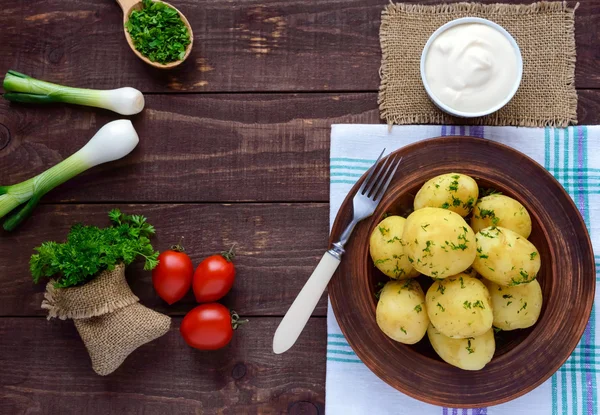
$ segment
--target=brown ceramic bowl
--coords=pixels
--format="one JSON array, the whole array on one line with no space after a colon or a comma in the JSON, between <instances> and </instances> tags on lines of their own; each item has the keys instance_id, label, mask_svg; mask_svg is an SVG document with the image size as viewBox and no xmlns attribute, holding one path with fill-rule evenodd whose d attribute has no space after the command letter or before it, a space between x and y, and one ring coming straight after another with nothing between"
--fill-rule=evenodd
<instances>
[{"instance_id":1,"label":"brown ceramic bowl","mask_svg":"<svg viewBox=\"0 0 600 415\"><path fill-rule=\"evenodd\" d=\"M484 139L464 137L444 137L419 142L402 148L395 153L404 158L386 194L374 214L357 226L346 248L346 253L328 288L333 310L343 333L358 357L380 378L403 393L427 403L444 406L470 408L495 405L517 398L543 383L566 361L580 340L591 313L595 287L595 266L592 248L585 224L572 200L559 183L541 166L525 155L509 147ZM393 341L380 331L375 320L376 301L374 294L378 282L388 280L374 266L370 258L368 246L369 235L386 212L403 215L411 209L415 193L431 177L450 172L464 173L476 179L481 187L491 187L521 202L529 212L534 226L529 240L539 249L542 265L538 277L543 292L544 304L538 321L532 328L498 333L494 359L480 371L465 371L454 367L441 360L430 345L427 336L415 345L406 345ZM332 229L331 240L336 241L351 218L352 199L364 175L344 200ZM418 277L426 291L430 278Z\"/></svg>"}]
</instances>

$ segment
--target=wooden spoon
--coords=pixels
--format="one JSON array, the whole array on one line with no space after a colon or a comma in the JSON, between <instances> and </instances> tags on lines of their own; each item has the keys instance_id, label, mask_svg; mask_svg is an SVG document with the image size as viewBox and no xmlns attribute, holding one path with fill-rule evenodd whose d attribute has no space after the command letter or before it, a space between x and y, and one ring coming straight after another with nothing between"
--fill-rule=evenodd
<instances>
[{"instance_id":1,"label":"wooden spoon","mask_svg":"<svg viewBox=\"0 0 600 415\"><path fill-rule=\"evenodd\" d=\"M126 39L133 52L142 60L146 63L154 67L162 69L169 69L180 65L190 54L193 44L193 31L186 17L176 8L169 3L158 0L153 0L153 1L162 3L176 10L187 28L190 36L190 42L186 49L184 57L180 60L171 62L166 64L162 64L158 62L154 62L141 54L135 47L132 39L129 33L125 27L125 23L127 22L132 11L142 9L142 2L139 0L116 0L122 9L124 18L123 22L124 24L123 28Z\"/></svg>"}]
</instances>

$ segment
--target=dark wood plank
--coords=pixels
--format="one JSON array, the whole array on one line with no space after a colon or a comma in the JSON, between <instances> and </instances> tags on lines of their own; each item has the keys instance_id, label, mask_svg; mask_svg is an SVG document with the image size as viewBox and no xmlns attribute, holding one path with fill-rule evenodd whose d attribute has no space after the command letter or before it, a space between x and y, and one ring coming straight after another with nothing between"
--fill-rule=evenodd
<instances>
[{"instance_id":1,"label":"dark wood plank","mask_svg":"<svg viewBox=\"0 0 600 415\"><path fill-rule=\"evenodd\" d=\"M600 124L600 90L578 90L578 120L579 124L583 125Z\"/></svg>"},{"instance_id":2,"label":"dark wood plank","mask_svg":"<svg viewBox=\"0 0 600 415\"><path fill-rule=\"evenodd\" d=\"M98 202L117 201L140 202L271 201L328 201L329 134L331 123L380 123L375 93L349 93L345 94L303 94L167 95L147 96L147 109L132 119L141 139L138 148L126 158L94 169L72 180L46 195L42 202ZM43 171L76 151L105 123L118 117L105 111L62 105L52 105L43 109L0 101L0 184L13 184ZM579 121L583 124L600 123L600 90L584 90L579 92Z\"/></svg>"},{"instance_id":3,"label":"dark wood plank","mask_svg":"<svg viewBox=\"0 0 600 415\"><path fill-rule=\"evenodd\" d=\"M131 119L141 139L138 147L126 158L94 169L70 181L46 196L43 201L77 201L81 202L120 201L328 201L329 128L332 123L374 123L379 121L375 94L327 94L209 95L157 95L146 96L146 110ZM41 172L77 151L103 124L120 117L106 111L63 105L54 105L43 108L9 103L0 99L0 184L13 184Z\"/></svg>"},{"instance_id":4,"label":"dark wood plank","mask_svg":"<svg viewBox=\"0 0 600 415\"><path fill-rule=\"evenodd\" d=\"M279 321L275 318L253 318L244 328L237 331L230 345L218 351L204 352L189 348L180 336L178 328L182 318L175 318L169 333L133 352L116 372L106 377L100 377L93 372L85 349L71 321L47 321L42 318L0 318L0 363L3 371L0 377L0 413L14 415L35 413L68 415L73 414L211 414L320 414L324 413L326 337L326 321L322 318L312 318L295 346L285 354L275 355L271 351L272 335Z\"/></svg>"},{"instance_id":5,"label":"dark wood plank","mask_svg":"<svg viewBox=\"0 0 600 415\"><path fill-rule=\"evenodd\" d=\"M366 0L304 2L292 0L245 0L234 3L217 0L177 0L175 4L189 19L195 34L194 48L187 62L176 70L166 72L147 66L130 51L123 34L121 10L114 1L79 0L66 2L58 0L42 1L4 0L0 21L5 41L0 43L0 73L13 69L38 77L83 87L112 88L119 86L134 86L146 92L189 91L280 91L377 90L381 55L378 36L381 12L388 0ZM600 88L600 53L597 47L600 40L600 2L583 0L577 13L576 28L578 59L576 82L579 88Z\"/></svg>"},{"instance_id":6,"label":"dark wood plank","mask_svg":"<svg viewBox=\"0 0 600 415\"><path fill-rule=\"evenodd\" d=\"M166 250L183 236L185 247L196 267L202 259L236 243L236 282L231 292L223 299L223 303L245 315L283 315L312 272L327 247L329 210L327 204L272 204L198 205L194 204L176 205L162 204L158 205L116 205L124 211L146 215L158 232L152 244L159 250ZM28 263L34 247L47 240L64 241L70 226L78 222L97 225L108 225L107 213L114 205L43 205L18 232L0 235L0 316L45 315L40 306L43 296L44 284L34 286L28 268ZM141 263L133 263L127 270L127 278L135 294L139 296L143 304L166 313L180 315L190 310L196 303L191 292L178 303L169 306L159 298L152 287L151 273L144 271ZM326 300L324 295L314 313L323 317L326 313Z\"/></svg>"}]
</instances>

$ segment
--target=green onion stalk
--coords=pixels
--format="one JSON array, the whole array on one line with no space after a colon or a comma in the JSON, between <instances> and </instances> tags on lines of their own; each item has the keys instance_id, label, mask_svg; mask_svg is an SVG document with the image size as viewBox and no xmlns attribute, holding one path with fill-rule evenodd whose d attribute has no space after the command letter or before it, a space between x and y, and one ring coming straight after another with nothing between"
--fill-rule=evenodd
<instances>
[{"instance_id":1,"label":"green onion stalk","mask_svg":"<svg viewBox=\"0 0 600 415\"><path fill-rule=\"evenodd\" d=\"M130 120L116 120L105 125L94 135L84 147L63 161L40 174L23 182L9 186L0 186L0 218L2 218L20 206L23 206L3 223L4 230L12 231L30 215L42 197L52 189L94 166L119 159L130 153L138 144L139 138Z\"/></svg>"},{"instance_id":2,"label":"green onion stalk","mask_svg":"<svg viewBox=\"0 0 600 415\"><path fill-rule=\"evenodd\" d=\"M10 69L5 76L3 86L5 91L4 98L10 101L17 102L42 104L56 102L76 104L107 109L123 115L132 115L141 112L144 107L144 97L140 91L130 87L126 87L110 90L99 90L68 87L36 79Z\"/></svg>"}]
</instances>

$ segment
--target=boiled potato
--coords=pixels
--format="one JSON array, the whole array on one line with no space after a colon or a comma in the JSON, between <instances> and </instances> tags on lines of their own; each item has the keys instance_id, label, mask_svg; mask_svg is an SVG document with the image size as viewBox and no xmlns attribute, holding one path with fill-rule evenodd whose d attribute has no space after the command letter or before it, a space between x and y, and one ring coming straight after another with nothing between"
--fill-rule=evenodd
<instances>
[{"instance_id":1,"label":"boiled potato","mask_svg":"<svg viewBox=\"0 0 600 415\"><path fill-rule=\"evenodd\" d=\"M529 214L523 205L510 197L498 194L494 194L482 198L478 200L473 211L473 215L470 222L472 229L476 232L491 226L497 226L509 229L517 233L527 239L531 233L532 225L531 219Z\"/></svg>"},{"instance_id":2,"label":"boiled potato","mask_svg":"<svg viewBox=\"0 0 600 415\"><path fill-rule=\"evenodd\" d=\"M389 216L381 221L373 231L370 238L370 254L375 266L382 272L389 277L396 279L404 279L418 276L419 274L410 263L407 256L404 251L404 243L401 238L404 230L406 219L399 216Z\"/></svg>"},{"instance_id":3,"label":"boiled potato","mask_svg":"<svg viewBox=\"0 0 600 415\"><path fill-rule=\"evenodd\" d=\"M483 280L490 293L492 302L494 318L493 325L496 327L506 331L531 327L536 323L540 314L543 300L541 288L537 280L524 284L512 287L503 287L498 285L493 282Z\"/></svg>"},{"instance_id":4,"label":"boiled potato","mask_svg":"<svg viewBox=\"0 0 600 415\"><path fill-rule=\"evenodd\" d=\"M482 335L492 327L493 317L490 295L486 287L480 280L462 273L445 279L435 281L427 292L426 297L427 313L432 324L444 335L451 338L464 338Z\"/></svg>"},{"instance_id":5,"label":"boiled potato","mask_svg":"<svg viewBox=\"0 0 600 415\"><path fill-rule=\"evenodd\" d=\"M479 370L492 360L495 350L495 340L493 330L490 329L481 335L462 339L453 339L445 336L430 324L427 331L428 337L436 353L446 362L454 366L464 370Z\"/></svg>"},{"instance_id":6,"label":"boiled potato","mask_svg":"<svg viewBox=\"0 0 600 415\"><path fill-rule=\"evenodd\" d=\"M445 209L427 207L415 211L407 218L402 239L405 243L404 252L408 255L408 259L416 270L421 273L436 278L445 278L459 273L467 269L473 263L476 253L475 234L459 214Z\"/></svg>"},{"instance_id":7,"label":"boiled potato","mask_svg":"<svg viewBox=\"0 0 600 415\"><path fill-rule=\"evenodd\" d=\"M472 266L483 277L502 286L512 286L529 283L535 279L541 265L539 252L535 246L525 238L517 233L508 229L500 227L491 227L480 231L476 234L477 254Z\"/></svg>"},{"instance_id":8,"label":"boiled potato","mask_svg":"<svg viewBox=\"0 0 600 415\"><path fill-rule=\"evenodd\" d=\"M478 186L474 179L466 175L457 173L448 173L433 178L426 182L420 189L414 199L414 209L416 210L428 207L444 208L455 212L464 217L469 214L478 198Z\"/></svg>"},{"instance_id":9,"label":"boiled potato","mask_svg":"<svg viewBox=\"0 0 600 415\"><path fill-rule=\"evenodd\" d=\"M376 320L379 327L385 334L394 340L406 344L412 344L416 343L422 339L426 333L429 320L425 307L425 297L422 289L416 280L410 279L403 281L391 281L387 283L381 291L376 310Z\"/></svg>"}]
</instances>

